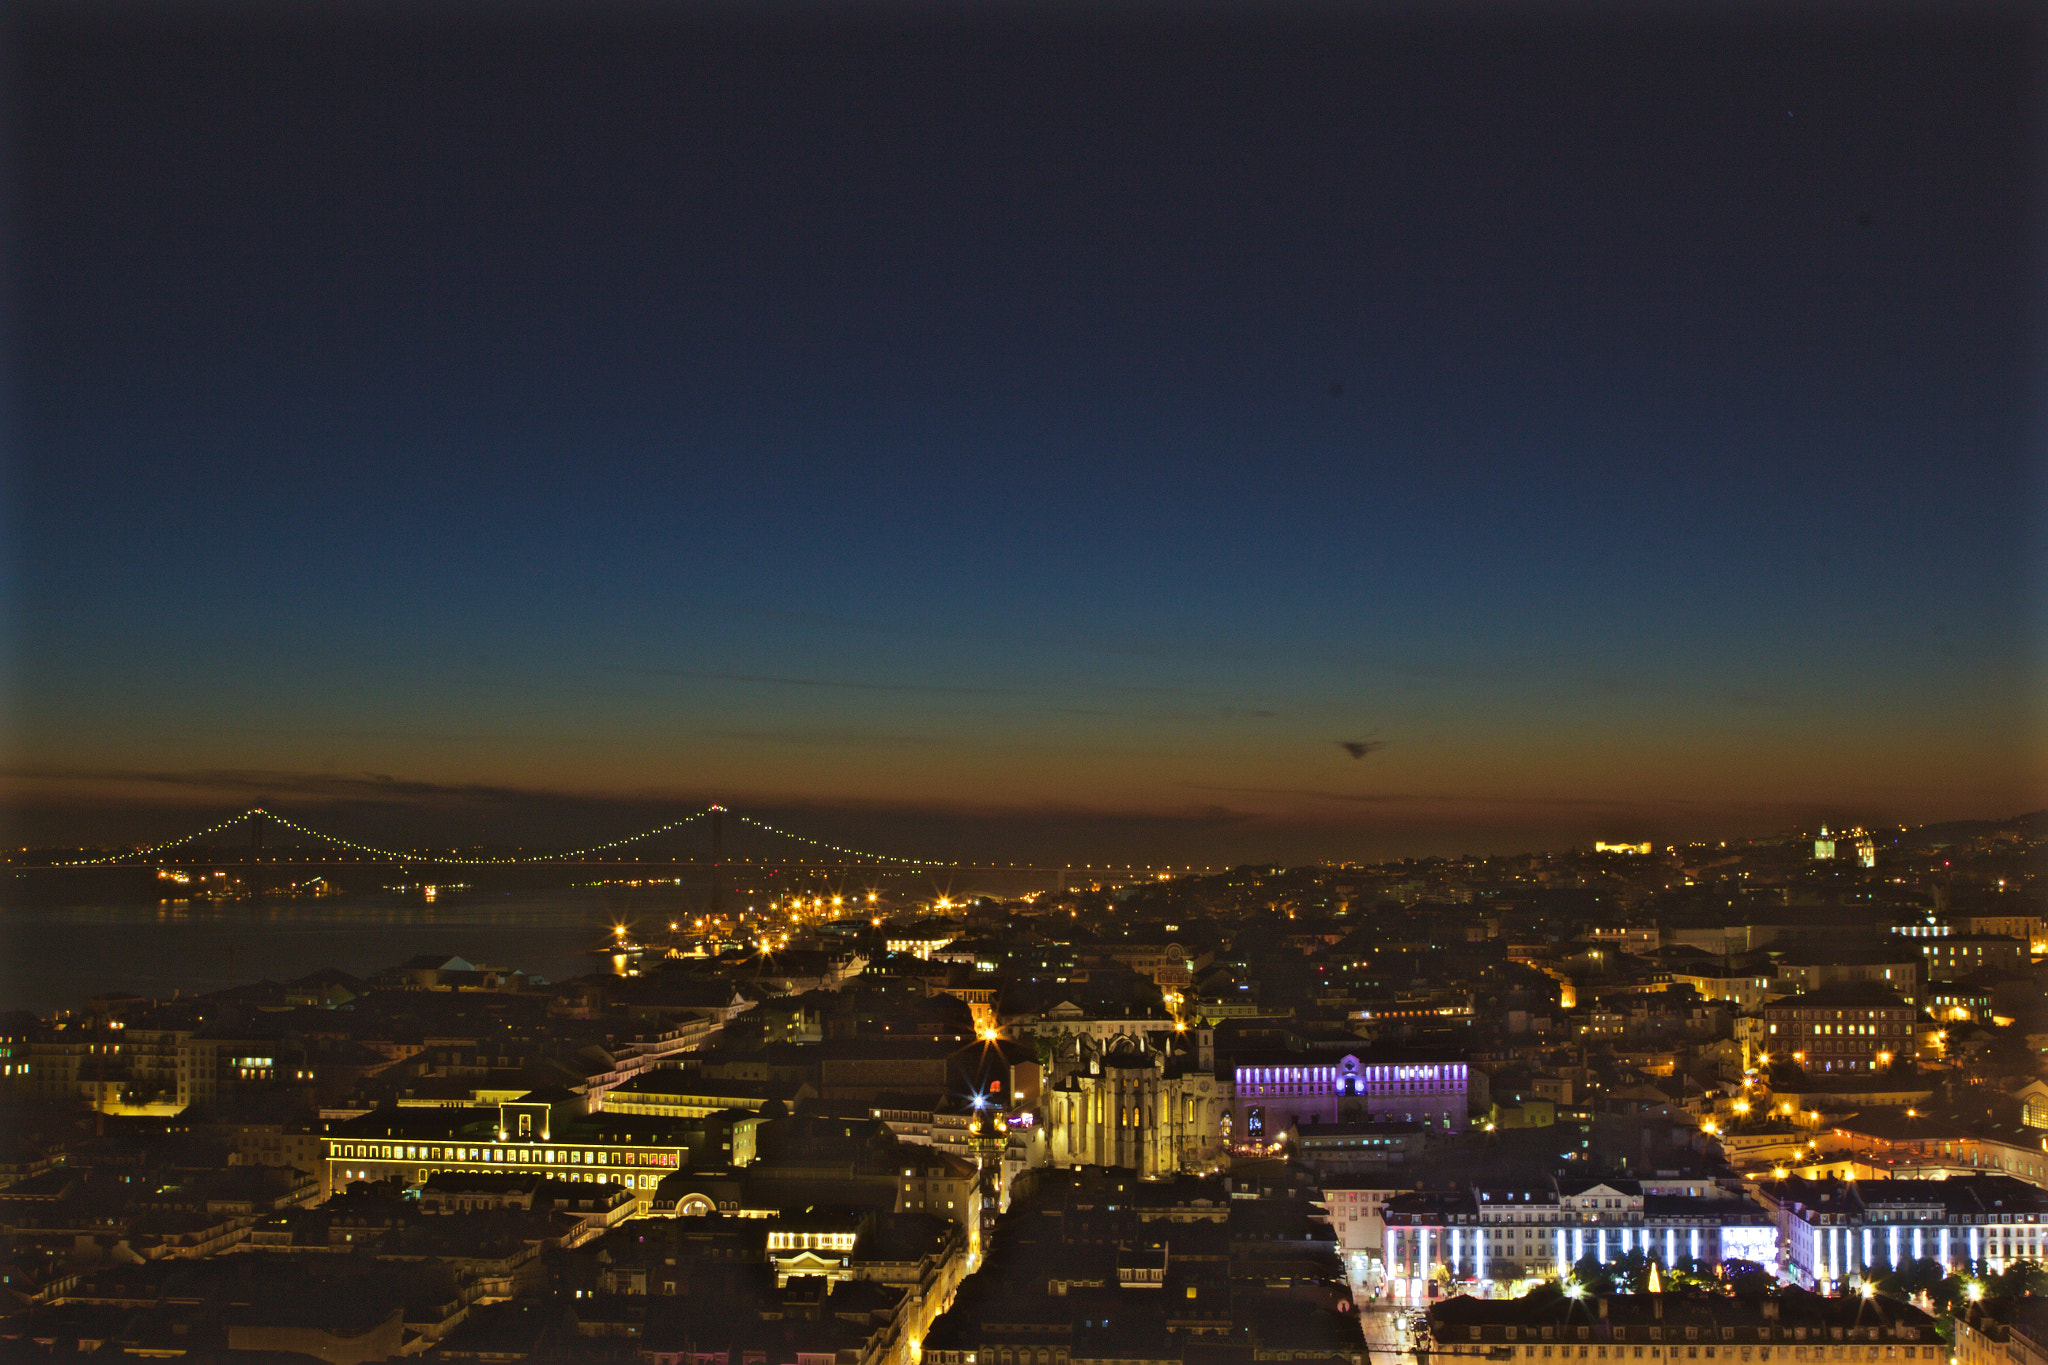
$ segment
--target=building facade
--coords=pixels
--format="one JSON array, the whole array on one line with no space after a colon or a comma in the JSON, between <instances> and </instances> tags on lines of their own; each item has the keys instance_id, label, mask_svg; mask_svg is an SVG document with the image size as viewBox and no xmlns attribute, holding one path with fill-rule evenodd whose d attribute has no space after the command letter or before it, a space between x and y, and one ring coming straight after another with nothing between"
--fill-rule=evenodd
<instances>
[{"instance_id":1,"label":"building facade","mask_svg":"<svg viewBox=\"0 0 2048 1365\"><path fill-rule=\"evenodd\" d=\"M1763 1006L1766 1055L1797 1062L1809 1072L1872 1071L1889 1066L1895 1058L1911 1057L1915 1046L1914 1027L1919 1011L1893 991L1870 982L1822 988L1774 1001Z\"/></svg>"},{"instance_id":2,"label":"building facade","mask_svg":"<svg viewBox=\"0 0 2048 1365\"><path fill-rule=\"evenodd\" d=\"M1758 1197L1774 1215L1785 1250L1784 1278L1806 1287L1837 1292L1870 1270L1928 1258L1953 1271L1984 1265L1995 1272L2020 1259L2039 1259L2044 1250L2043 1225L2048 1219L2048 1193L2008 1176L1971 1176L1937 1180L1893 1179L1862 1181L1787 1179L1758 1185Z\"/></svg>"},{"instance_id":3,"label":"building facade","mask_svg":"<svg viewBox=\"0 0 2048 1365\"><path fill-rule=\"evenodd\" d=\"M1227 1087L1213 1072L1212 1034L1205 1028L1140 1040L1118 1034L1104 1047L1085 1035L1069 1035L1054 1052L1051 1083L1040 1096L1047 1126L1045 1160L1059 1166L1101 1165L1152 1176L1202 1170L1222 1156L1229 1116Z\"/></svg>"},{"instance_id":4,"label":"building facade","mask_svg":"<svg viewBox=\"0 0 2048 1365\"><path fill-rule=\"evenodd\" d=\"M1919 943L1925 964L1925 977L1930 980L1952 980L1987 968L2005 972L2017 972L2027 968L2031 961L2031 942L2027 939L1999 934L1968 933L1928 939Z\"/></svg>"},{"instance_id":5,"label":"building facade","mask_svg":"<svg viewBox=\"0 0 2048 1365\"><path fill-rule=\"evenodd\" d=\"M2039 1299L2031 1297L1973 1304L1953 1316L1955 1365L2048 1365L2048 1315Z\"/></svg>"},{"instance_id":6,"label":"building facade","mask_svg":"<svg viewBox=\"0 0 2048 1365\"><path fill-rule=\"evenodd\" d=\"M1455 1284L1486 1295L1526 1279L1569 1275L1572 1266L1589 1256L1604 1266L1634 1252L1668 1266L1694 1261L1715 1266L1726 1260L1755 1261L1769 1269L1777 1265L1779 1234L1768 1212L1733 1190L1700 1180L1665 1183L1615 1180L1474 1186L1454 1191L1412 1193L1389 1200L1383 1208L1386 1289L1393 1302L1414 1304L1440 1297Z\"/></svg>"},{"instance_id":7,"label":"building facade","mask_svg":"<svg viewBox=\"0 0 2048 1365\"><path fill-rule=\"evenodd\" d=\"M1917 1308L1892 1299L1824 1298L1796 1291L1742 1298L1713 1295L1637 1294L1580 1299L1560 1298L1489 1301L1463 1296L1432 1306L1428 1316L1429 1345L1434 1353L1499 1362L1551 1360L1659 1362L1713 1360L1771 1365L1828 1360L1847 1362L1938 1362L1948 1351L1932 1318Z\"/></svg>"},{"instance_id":8,"label":"building facade","mask_svg":"<svg viewBox=\"0 0 2048 1365\"><path fill-rule=\"evenodd\" d=\"M764 1121L753 1113L729 1112L695 1119L667 1120L641 1116L579 1115L569 1105L528 1099L485 1108L383 1109L332 1124L323 1141L328 1187L338 1191L357 1181L394 1180L406 1186L423 1186L434 1174L534 1174L565 1182L617 1184L632 1194L644 1213L650 1206L661 1178L689 1165L745 1166L755 1158L755 1132Z\"/></svg>"},{"instance_id":9,"label":"building facade","mask_svg":"<svg viewBox=\"0 0 2048 1365\"><path fill-rule=\"evenodd\" d=\"M776 1104L786 1113L817 1094L809 1082L740 1081L708 1078L674 1069L663 1068L645 1071L614 1087L597 1099L604 1112L678 1118L702 1117L728 1110L742 1110L759 1113Z\"/></svg>"},{"instance_id":10,"label":"building facade","mask_svg":"<svg viewBox=\"0 0 2048 1365\"><path fill-rule=\"evenodd\" d=\"M1344 1125L1376 1122L1417 1124L1428 1131L1461 1132L1468 1124L1468 1066L1463 1060L1375 1049L1328 1059L1297 1053L1249 1054L1235 1058L1232 1069L1232 1138L1243 1145L1267 1144L1297 1125Z\"/></svg>"}]
</instances>

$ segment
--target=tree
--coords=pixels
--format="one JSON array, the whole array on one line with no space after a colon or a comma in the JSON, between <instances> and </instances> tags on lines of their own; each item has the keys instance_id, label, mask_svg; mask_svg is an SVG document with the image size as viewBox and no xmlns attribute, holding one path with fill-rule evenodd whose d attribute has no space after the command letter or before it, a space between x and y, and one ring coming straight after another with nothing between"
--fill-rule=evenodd
<instances>
[{"instance_id":1,"label":"tree","mask_svg":"<svg viewBox=\"0 0 2048 1365\"><path fill-rule=\"evenodd\" d=\"M1721 1286L1709 1262L1694 1258L1684 1258L1665 1271L1664 1280L1666 1290L1680 1290L1692 1292L1707 1291L1718 1292Z\"/></svg>"},{"instance_id":2,"label":"tree","mask_svg":"<svg viewBox=\"0 0 2048 1365\"><path fill-rule=\"evenodd\" d=\"M1895 1278L1897 1286L1895 1292L1898 1297L1910 1297L1923 1293L1931 1295L1947 1280L1948 1276L1940 1263L1930 1257L1923 1257L1916 1260L1909 1259L1900 1269Z\"/></svg>"},{"instance_id":3,"label":"tree","mask_svg":"<svg viewBox=\"0 0 2048 1365\"><path fill-rule=\"evenodd\" d=\"M1646 1253L1639 1248L1632 1248L1616 1256L1606 1265L1606 1272L1614 1293L1631 1294L1646 1292L1650 1261Z\"/></svg>"},{"instance_id":4,"label":"tree","mask_svg":"<svg viewBox=\"0 0 2048 1365\"><path fill-rule=\"evenodd\" d=\"M1983 1293L1981 1278L1973 1272L1982 1270L1981 1262L1968 1264L1963 1271L1948 1274L1926 1290L1937 1315L1948 1315Z\"/></svg>"},{"instance_id":5,"label":"tree","mask_svg":"<svg viewBox=\"0 0 2048 1365\"><path fill-rule=\"evenodd\" d=\"M1731 1293L1741 1297L1768 1295L1777 1287L1776 1277L1759 1262L1737 1259L1731 1259L1723 1263L1723 1272L1726 1277Z\"/></svg>"},{"instance_id":6,"label":"tree","mask_svg":"<svg viewBox=\"0 0 2048 1365\"><path fill-rule=\"evenodd\" d=\"M1588 1295L1606 1296L1617 1292L1614 1278L1608 1267L1600 1263L1590 1251L1578 1260L1572 1267L1573 1276Z\"/></svg>"},{"instance_id":7,"label":"tree","mask_svg":"<svg viewBox=\"0 0 2048 1365\"><path fill-rule=\"evenodd\" d=\"M2048 1296L2048 1268L2044 1268L2041 1263L2029 1260L2018 1260L2009 1264L2006 1269L1986 1277L1984 1292L1989 1297L2014 1298L2036 1295Z\"/></svg>"}]
</instances>

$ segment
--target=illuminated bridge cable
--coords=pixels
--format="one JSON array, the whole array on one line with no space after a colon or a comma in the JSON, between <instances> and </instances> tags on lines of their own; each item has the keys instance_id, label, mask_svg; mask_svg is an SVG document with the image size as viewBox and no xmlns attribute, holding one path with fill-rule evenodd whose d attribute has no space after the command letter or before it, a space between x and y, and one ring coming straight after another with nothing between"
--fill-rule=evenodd
<instances>
[{"instance_id":1,"label":"illuminated bridge cable","mask_svg":"<svg viewBox=\"0 0 2048 1365\"><path fill-rule=\"evenodd\" d=\"M164 850L180 846L228 829L250 818L256 812L244 812L211 827L147 848L120 853L105 857L51 864L56 867L77 867L110 864L124 859L146 857Z\"/></svg>"},{"instance_id":2,"label":"illuminated bridge cable","mask_svg":"<svg viewBox=\"0 0 2048 1365\"><path fill-rule=\"evenodd\" d=\"M864 861L912 866L943 867L956 867L961 865L956 861L929 860L895 857L849 848L789 832L743 814L734 813L734 818L763 831L804 844L857 858Z\"/></svg>"},{"instance_id":3,"label":"illuminated bridge cable","mask_svg":"<svg viewBox=\"0 0 2048 1365\"><path fill-rule=\"evenodd\" d=\"M212 836L255 818L266 818L304 836L372 857L402 862L473 866L550 863L586 858L668 833L709 815L711 811L698 811L636 834L582 848L547 854L470 857L391 849L370 845L313 828L271 811L258 808L245 811L217 824L156 845L97 858L50 864L54 867L87 867L140 859ZM737 812L729 812L733 818L768 834L871 864L934 868L959 868L971 866L958 860L906 858L852 848L798 834Z\"/></svg>"}]
</instances>

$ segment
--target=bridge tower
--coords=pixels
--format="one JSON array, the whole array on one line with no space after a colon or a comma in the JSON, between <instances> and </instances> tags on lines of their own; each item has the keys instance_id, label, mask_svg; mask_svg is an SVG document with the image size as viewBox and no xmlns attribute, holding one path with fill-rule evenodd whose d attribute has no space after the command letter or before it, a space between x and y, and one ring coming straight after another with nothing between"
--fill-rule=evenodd
<instances>
[{"instance_id":1,"label":"bridge tower","mask_svg":"<svg viewBox=\"0 0 2048 1365\"><path fill-rule=\"evenodd\" d=\"M255 808L250 811L248 819L250 823L252 855L247 877L248 887L252 897L260 898L264 892L262 868L266 812L261 808Z\"/></svg>"},{"instance_id":2,"label":"bridge tower","mask_svg":"<svg viewBox=\"0 0 2048 1365\"><path fill-rule=\"evenodd\" d=\"M722 911L722 844L724 807L714 804L709 811L711 822L711 861L710 906L712 917L717 917Z\"/></svg>"}]
</instances>

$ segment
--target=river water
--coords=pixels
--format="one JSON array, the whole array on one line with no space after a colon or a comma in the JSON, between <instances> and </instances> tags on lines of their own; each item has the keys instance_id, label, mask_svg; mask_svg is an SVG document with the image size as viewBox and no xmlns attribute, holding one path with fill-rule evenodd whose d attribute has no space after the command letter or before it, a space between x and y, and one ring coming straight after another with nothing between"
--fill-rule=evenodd
<instances>
[{"instance_id":1,"label":"river water","mask_svg":"<svg viewBox=\"0 0 2048 1365\"><path fill-rule=\"evenodd\" d=\"M79 1004L97 993L126 992L155 997L204 992L264 979L288 980L330 965L361 976L426 952L459 955L478 965L512 968L554 981L610 968L610 959L591 952L609 939L614 923L663 924L682 907L677 897L617 888L567 888L539 891L439 891L431 903L418 891L354 893L328 898L172 903L158 901L0 908L0 1009L50 1010Z\"/></svg>"},{"instance_id":2,"label":"river water","mask_svg":"<svg viewBox=\"0 0 2048 1365\"><path fill-rule=\"evenodd\" d=\"M81 885L65 873L44 873L11 903L0 902L0 1010L66 1008L108 991L168 998L263 980L289 980L332 965L360 977L426 952L461 956L475 964L519 970L552 981L612 969L611 958L598 952L621 922L637 933L665 932L669 923L704 913L708 881L610 881L601 885L521 884L521 869L461 869L475 885L439 885L431 901L417 884L402 888L375 884L385 869L346 869L326 875L362 877L351 890L325 897L262 896L222 901L161 899L146 865ZM886 914L921 913L939 896L1016 896L1046 886L1044 873L928 870L808 872L753 867L736 869L726 891L728 908L748 908L784 894L842 896ZM526 869L525 875L555 880L560 871Z\"/></svg>"}]
</instances>

